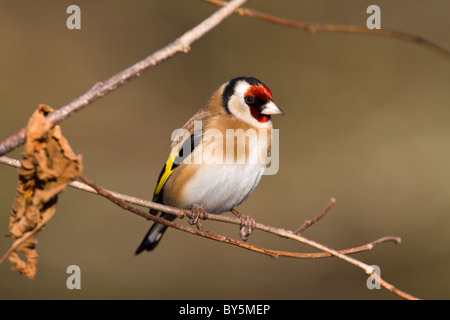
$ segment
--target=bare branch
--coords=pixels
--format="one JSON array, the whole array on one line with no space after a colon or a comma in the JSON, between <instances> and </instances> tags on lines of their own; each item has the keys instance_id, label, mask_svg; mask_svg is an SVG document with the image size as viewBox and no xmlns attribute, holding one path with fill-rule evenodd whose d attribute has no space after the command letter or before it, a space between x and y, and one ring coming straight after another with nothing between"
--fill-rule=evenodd
<instances>
[{"instance_id":1,"label":"bare branch","mask_svg":"<svg viewBox=\"0 0 450 320\"><path fill-rule=\"evenodd\" d=\"M327 205L314 219L310 220L306 220L303 225L294 232L294 233L299 235L309 227L317 222L326 215L329 211L334 205L336 203L336 199L332 197Z\"/></svg>"},{"instance_id":2,"label":"bare branch","mask_svg":"<svg viewBox=\"0 0 450 320\"><path fill-rule=\"evenodd\" d=\"M420 300L420 299L405 292L399 289L388 283L383 279L373 270L369 275L371 276L385 288L389 291L405 299L410 300Z\"/></svg>"},{"instance_id":3,"label":"bare branch","mask_svg":"<svg viewBox=\"0 0 450 320\"><path fill-rule=\"evenodd\" d=\"M127 203L141 206L146 208L159 210L177 215L180 218L188 217L189 218L194 218L194 214L190 211L168 206L143 199L108 190L104 191L109 193L114 197ZM397 237L393 237L389 236L378 239L367 244L352 248L341 250L339 252L346 254L370 250L377 245L386 242L400 243L401 239ZM303 258L319 258L330 257L331 254L322 252L316 253L294 253L282 251L272 250L274 256L281 256ZM243 222L238 218L228 217L228 216L203 213L198 217L205 220L209 220L239 225ZM285 233L291 233L291 231L279 228L271 227L260 223L256 223L255 228L256 229L281 236L280 232ZM73 181L68 184L70 187L95 194L99 194L96 190L88 184L76 181ZM16 168L20 167L20 161L4 156L0 158L0 163L6 164ZM332 197L329 204L322 212L326 210L332 202L334 204ZM152 216L145 215L146 218L153 220Z\"/></svg>"},{"instance_id":4,"label":"bare branch","mask_svg":"<svg viewBox=\"0 0 450 320\"><path fill-rule=\"evenodd\" d=\"M61 107L48 116L48 120L54 125L68 118L75 113L79 111L100 98L110 93L155 66L179 53L186 53L190 50L190 46L232 14L236 9L247 2L249 0L232 0L205 20L166 46L128 68L118 73L107 80L96 84L88 91L67 104ZM26 128L23 128L8 137L0 143L0 156L9 152L25 142Z\"/></svg>"},{"instance_id":5,"label":"bare branch","mask_svg":"<svg viewBox=\"0 0 450 320\"><path fill-rule=\"evenodd\" d=\"M146 218L176 229L217 241L234 245L256 252L275 257L281 256L287 256L301 258L308 257L295 253L282 252L254 246L234 239L219 235L212 234L201 230L198 230L183 226L150 214L135 208L116 198L101 187L82 175L80 179L95 189L98 193L124 209ZM295 234L290 231L272 227L267 227L271 229L277 229L278 234L287 238L293 239L318 249L354 265L364 270L366 274L373 277L384 287L390 291L406 299L419 299L411 295L398 289L377 275L372 267L356 259L347 256L343 253L332 249L316 242ZM368 246L373 245L387 240L392 241L400 241L392 237L386 237L375 241ZM183 211L188 212L188 210Z\"/></svg>"},{"instance_id":6,"label":"bare branch","mask_svg":"<svg viewBox=\"0 0 450 320\"><path fill-rule=\"evenodd\" d=\"M420 36L413 34L395 30L385 29L369 29L365 27L350 25L322 24L311 23L287 19L274 16L258 11L246 8L241 8L235 11L240 15L260 19L269 22L290 27L301 29L315 35L319 32L360 33L361 34L376 35L400 39L418 44L439 54L450 60L450 51ZM218 6L222 6L226 5L226 2L219 0L204 0L204 1Z\"/></svg>"},{"instance_id":7,"label":"bare branch","mask_svg":"<svg viewBox=\"0 0 450 320\"><path fill-rule=\"evenodd\" d=\"M120 199L119 197L136 204L174 214L181 218L188 217L193 219L194 215L190 210L185 210L164 205L116 193L117 197L108 191L95 183L85 176L81 175L80 179L87 185L72 182L69 185L76 188L101 195L122 208L140 216L145 218L179 230L220 242L234 245L245 249L274 257L309 258L323 258L333 256L337 257L364 270L367 275L371 276L383 286L390 291L406 299L417 299L417 298L396 288L377 275L372 267L356 259L347 256L347 254L370 250L377 245L386 242L391 242L400 243L401 239L397 237L384 237L367 244L358 247L337 251L296 234L291 231L256 223L255 228L297 241L316 248L324 252L312 253L303 253L282 251L269 249L256 246L224 236L214 234L200 230L187 227L158 217L129 205ZM241 223L240 219L212 214L202 213L200 218L237 224ZM0 157L0 162L10 165L14 167L20 165L20 161L6 157ZM3 259L7 256L8 252L1 258ZM332 199L329 203L334 203Z\"/></svg>"}]
</instances>

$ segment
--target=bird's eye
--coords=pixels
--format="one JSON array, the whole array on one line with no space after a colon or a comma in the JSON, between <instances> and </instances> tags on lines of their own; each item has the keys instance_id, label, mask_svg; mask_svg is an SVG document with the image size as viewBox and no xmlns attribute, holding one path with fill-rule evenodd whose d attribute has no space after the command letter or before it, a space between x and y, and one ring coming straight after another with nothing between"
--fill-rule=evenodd
<instances>
[{"instance_id":1,"label":"bird's eye","mask_svg":"<svg viewBox=\"0 0 450 320\"><path fill-rule=\"evenodd\" d=\"M255 101L255 97L251 96L252 95L248 95L244 97L244 101L245 99L246 104L250 105L254 103Z\"/></svg>"}]
</instances>

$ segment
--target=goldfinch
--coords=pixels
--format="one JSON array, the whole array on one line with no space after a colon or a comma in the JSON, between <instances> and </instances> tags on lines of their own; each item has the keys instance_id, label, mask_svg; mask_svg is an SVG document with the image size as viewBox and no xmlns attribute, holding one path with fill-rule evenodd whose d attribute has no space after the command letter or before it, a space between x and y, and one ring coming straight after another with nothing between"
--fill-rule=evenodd
<instances>
[{"instance_id":1,"label":"goldfinch","mask_svg":"<svg viewBox=\"0 0 450 320\"><path fill-rule=\"evenodd\" d=\"M253 77L238 77L227 82L217 89L202 108L175 134L168 159L159 176L152 201L184 209L200 209L209 213L218 214L233 210L247 199L259 182L270 157L272 135L271 115L284 115L283 111L275 105L270 89L259 80ZM166 226L154 223L135 252L135 256L145 250L151 251L156 247L167 228ZM150 213L171 221L175 219L175 215L151 209Z\"/></svg>"}]
</instances>

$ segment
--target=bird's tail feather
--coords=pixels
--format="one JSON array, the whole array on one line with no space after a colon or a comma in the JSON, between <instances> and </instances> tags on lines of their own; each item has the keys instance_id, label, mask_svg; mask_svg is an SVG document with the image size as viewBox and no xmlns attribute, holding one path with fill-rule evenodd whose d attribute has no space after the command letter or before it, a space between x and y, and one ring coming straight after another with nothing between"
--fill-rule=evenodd
<instances>
[{"instance_id":1,"label":"bird's tail feather","mask_svg":"<svg viewBox=\"0 0 450 320\"><path fill-rule=\"evenodd\" d=\"M155 249L162 237L164 233L167 229L167 226L155 222L151 227L145 236L143 240L136 250L135 255L140 254L143 250L151 251ZM160 217L165 219L171 221L175 220L176 215L171 214L153 210L151 210L150 213L155 215L159 215Z\"/></svg>"}]
</instances>

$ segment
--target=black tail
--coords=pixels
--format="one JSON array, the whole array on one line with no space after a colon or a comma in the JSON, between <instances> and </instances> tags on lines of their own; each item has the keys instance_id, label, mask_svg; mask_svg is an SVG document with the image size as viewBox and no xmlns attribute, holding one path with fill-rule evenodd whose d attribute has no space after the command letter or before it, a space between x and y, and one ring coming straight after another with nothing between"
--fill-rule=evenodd
<instances>
[{"instance_id":1,"label":"black tail","mask_svg":"<svg viewBox=\"0 0 450 320\"><path fill-rule=\"evenodd\" d=\"M143 240L136 250L135 255L140 254L143 250L152 251L156 247L162 237L164 233L167 229L167 226L162 225L158 223L154 223L149 230L145 236ZM151 210L150 213L154 214L154 215L158 214L160 217L170 221L174 221L177 216L172 214L166 213L162 213L158 211Z\"/></svg>"}]
</instances>

